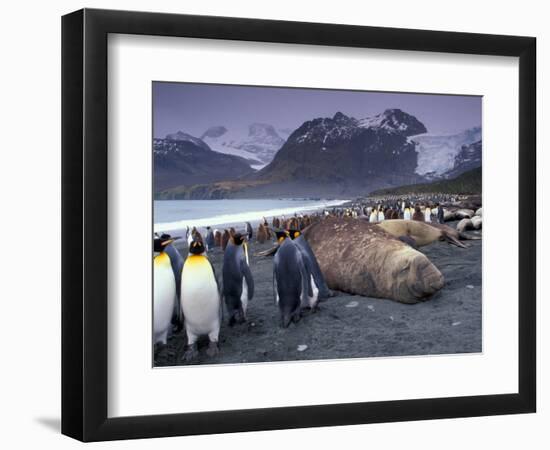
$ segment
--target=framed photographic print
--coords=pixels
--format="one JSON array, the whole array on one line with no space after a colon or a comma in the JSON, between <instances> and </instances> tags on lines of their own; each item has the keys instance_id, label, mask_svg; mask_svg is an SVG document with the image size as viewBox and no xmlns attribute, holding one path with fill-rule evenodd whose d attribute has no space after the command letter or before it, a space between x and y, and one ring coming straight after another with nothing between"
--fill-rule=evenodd
<instances>
[{"instance_id":1,"label":"framed photographic print","mask_svg":"<svg viewBox=\"0 0 550 450\"><path fill-rule=\"evenodd\" d=\"M535 290L535 130L535 38L523 37L86 9L62 17L63 168L62 433L84 441L123 439L534 412L536 403Z\"/></svg>"}]
</instances>

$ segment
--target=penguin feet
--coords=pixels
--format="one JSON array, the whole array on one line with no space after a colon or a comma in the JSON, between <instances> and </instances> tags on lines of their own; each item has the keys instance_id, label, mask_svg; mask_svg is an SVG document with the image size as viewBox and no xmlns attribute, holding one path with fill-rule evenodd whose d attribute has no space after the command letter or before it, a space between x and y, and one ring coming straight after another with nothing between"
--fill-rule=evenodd
<instances>
[{"instance_id":1,"label":"penguin feet","mask_svg":"<svg viewBox=\"0 0 550 450\"><path fill-rule=\"evenodd\" d=\"M213 357L219 354L219 349L218 342L216 342L210 341L206 352L209 357Z\"/></svg>"},{"instance_id":2,"label":"penguin feet","mask_svg":"<svg viewBox=\"0 0 550 450\"><path fill-rule=\"evenodd\" d=\"M186 362L190 362L197 358L199 354L197 344L195 343L189 346L188 346L186 350L183 355L182 360Z\"/></svg>"}]
</instances>

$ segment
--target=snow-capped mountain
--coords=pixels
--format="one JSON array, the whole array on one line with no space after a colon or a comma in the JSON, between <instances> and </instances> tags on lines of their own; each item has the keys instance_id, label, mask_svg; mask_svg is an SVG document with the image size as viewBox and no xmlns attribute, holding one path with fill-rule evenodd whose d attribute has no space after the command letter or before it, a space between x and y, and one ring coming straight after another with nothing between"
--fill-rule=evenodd
<instances>
[{"instance_id":1,"label":"snow-capped mountain","mask_svg":"<svg viewBox=\"0 0 550 450\"><path fill-rule=\"evenodd\" d=\"M417 163L417 154L414 143L409 139L409 135L427 131L424 125L414 117L400 110L388 110L375 117L357 120L338 111L332 118L318 118L306 122L291 134L272 162L254 176L258 178L271 180L278 183L283 182L314 185L331 185L343 192L365 192L369 189L383 185L394 185L417 182L422 179L415 171Z\"/></svg>"},{"instance_id":2,"label":"snow-capped mountain","mask_svg":"<svg viewBox=\"0 0 550 450\"><path fill-rule=\"evenodd\" d=\"M358 120L358 125L363 128L380 129L388 131L395 131L405 136L410 136L428 132L425 127L417 118L398 109L389 109L378 115Z\"/></svg>"},{"instance_id":3,"label":"snow-capped mountain","mask_svg":"<svg viewBox=\"0 0 550 450\"><path fill-rule=\"evenodd\" d=\"M281 148L285 141L272 125L259 123L253 123L247 129L241 130L229 130L223 126L215 126L211 127L204 132L201 138L210 148L217 152L239 156L248 160L250 165L255 169L260 169L272 161L277 151Z\"/></svg>"},{"instance_id":4,"label":"snow-capped mountain","mask_svg":"<svg viewBox=\"0 0 550 450\"><path fill-rule=\"evenodd\" d=\"M290 136L298 142L322 142L323 147L329 147L335 140L350 139L366 130L370 130L382 132L389 134L398 134L406 137L417 134L427 132L425 126L413 116L398 109L389 109L375 116L361 119L357 119L347 116L341 112L337 112L333 118L321 118L306 122Z\"/></svg>"},{"instance_id":5,"label":"snow-capped mountain","mask_svg":"<svg viewBox=\"0 0 550 450\"><path fill-rule=\"evenodd\" d=\"M240 134L222 126L210 127L200 139L181 131L154 141L155 163L155 187L160 188L156 180L163 180L162 194L166 198L190 198L195 199L222 198L310 196L321 197L363 195L375 189L422 183L427 181L449 179L481 166L481 127L473 128L457 134L444 136L427 134L427 129L417 118L399 109L389 109L373 117L357 119L338 112L332 117L322 117L307 121L283 139L286 133L267 124L252 124Z\"/></svg>"},{"instance_id":6,"label":"snow-capped mountain","mask_svg":"<svg viewBox=\"0 0 550 450\"><path fill-rule=\"evenodd\" d=\"M169 141L177 141L184 142L186 141L191 143L206 150L212 150L208 146L204 141L186 133L182 131L176 131L178 132L166 135L165 139Z\"/></svg>"},{"instance_id":7,"label":"snow-capped mountain","mask_svg":"<svg viewBox=\"0 0 550 450\"><path fill-rule=\"evenodd\" d=\"M418 154L418 164L416 168L416 173L430 179L435 179L454 169L455 165L455 159L462 150L463 146L467 146L481 140L481 127L474 127L457 134L449 135L443 135L421 134L412 136L410 140L416 144L416 150Z\"/></svg>"},{"instance_id":8,"label":"snow-capped mountain","mask_svg":"<svg viewBox=\"0 0 550 450\"><path fill-rule=\"evenodd\" d=\"M183 132L179 132L167 135L165 139L153 139L154 178L155 192L177 187L211 183L216 181L236 179L253 172L247 162L238 156L223 154L212 150L202 140Z\"/></svg>"}]
</instances>

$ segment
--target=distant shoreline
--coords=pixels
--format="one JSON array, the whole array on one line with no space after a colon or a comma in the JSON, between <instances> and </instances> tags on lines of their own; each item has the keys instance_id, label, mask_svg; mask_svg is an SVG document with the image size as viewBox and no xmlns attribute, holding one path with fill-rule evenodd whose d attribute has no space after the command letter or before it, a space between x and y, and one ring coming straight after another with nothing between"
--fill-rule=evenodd
<instances>
[{"instance_id":1,"label":"distant shoreline","mask_svg":"<svg viewBox=\"0 0 550 450\"><path fill-rule=\"evenodd\" d=\"M154 232L167 232L176 234L189 228L196 227L199 229L204 229L208 226L220 229L227 228L233 226L236 228L244 228L244 222L250 222L255 230L264 216L271 224L271 217L290 216L300 213L312 213L335 207L344 205L350 202L350 199L338 199L326 200L313 200L311 205L292 206L270 209L239 212L231 214L224 214L210 217L191 219L183 219L178 221L154 223ZM308 198L296 198L294 199L283 199L289 201L293 200L298 201L308 201ZM176 200L174 201L197 202L201 202L204 200Z\"/></svg>"}]
</instances>

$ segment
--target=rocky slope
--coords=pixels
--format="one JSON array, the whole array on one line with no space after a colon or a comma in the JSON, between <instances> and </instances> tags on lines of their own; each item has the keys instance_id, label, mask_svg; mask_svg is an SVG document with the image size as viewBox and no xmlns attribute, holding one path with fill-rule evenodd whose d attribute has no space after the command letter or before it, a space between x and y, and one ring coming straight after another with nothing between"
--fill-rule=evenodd
<instances>
[{"instance_id":1,"label":"rocky slope","mask_svg":"<svg viewBox=\"0 0 550 450\"><path fill-rule=\"evenodd\" d=\"M190 186L202 183L211 183L221 180L235 179L252 173L253 171L245 160L237 156L228 155L212 151L206 143L199 139L180 131L169 135L164 139L153 139L154 186L155 194L158 197L162 191L180 186Z\"/></svg>"},{"instance_id":2,"label":"rocky slope","mask_svg":"<svg viewBox=\"0 0 550 450\"><path fill-rule=\"evenodd\" d=\"M205 145L209 142L219 148L225 146L226 151L245 153L265 162L272 157L272 161L257 172L220 179L213 183L204 180L191 187L187 184L168 190L165 194L170 198L195 199L221 198L288 197L312 197L345 198L364 194L377 189L411 185L455 177L481 165L481 128L474 128L452 136L428 136L426 127L415 117L399 109L389 109L373 117L357 119L338 112L332 117L318 118L305 122L290 134L285 142L278 134L274 127L258 124L249 127L248 134L249 144L244 144L245 140L229 140L230 134L225 127L211 127L203 136ZM272 156L258 150L257 142L272 143ZM273 150L281 144L280 150Z\"/></svg>"},{"instance_id":3,"label":"rocky slope","mask_svg":"<svg viewBox=\"0 0 550 450\"><path fill-rule=\"evenodd\" d=\"M482 194L482 170L480 166L476 168L465 172L455 178L435 181L428 183L422 183L411 185L406 185L393 188L389 188L377 190L371 193L372 196L399 195L426 193L461 194Z\"/></svg>"}]
</instances>

